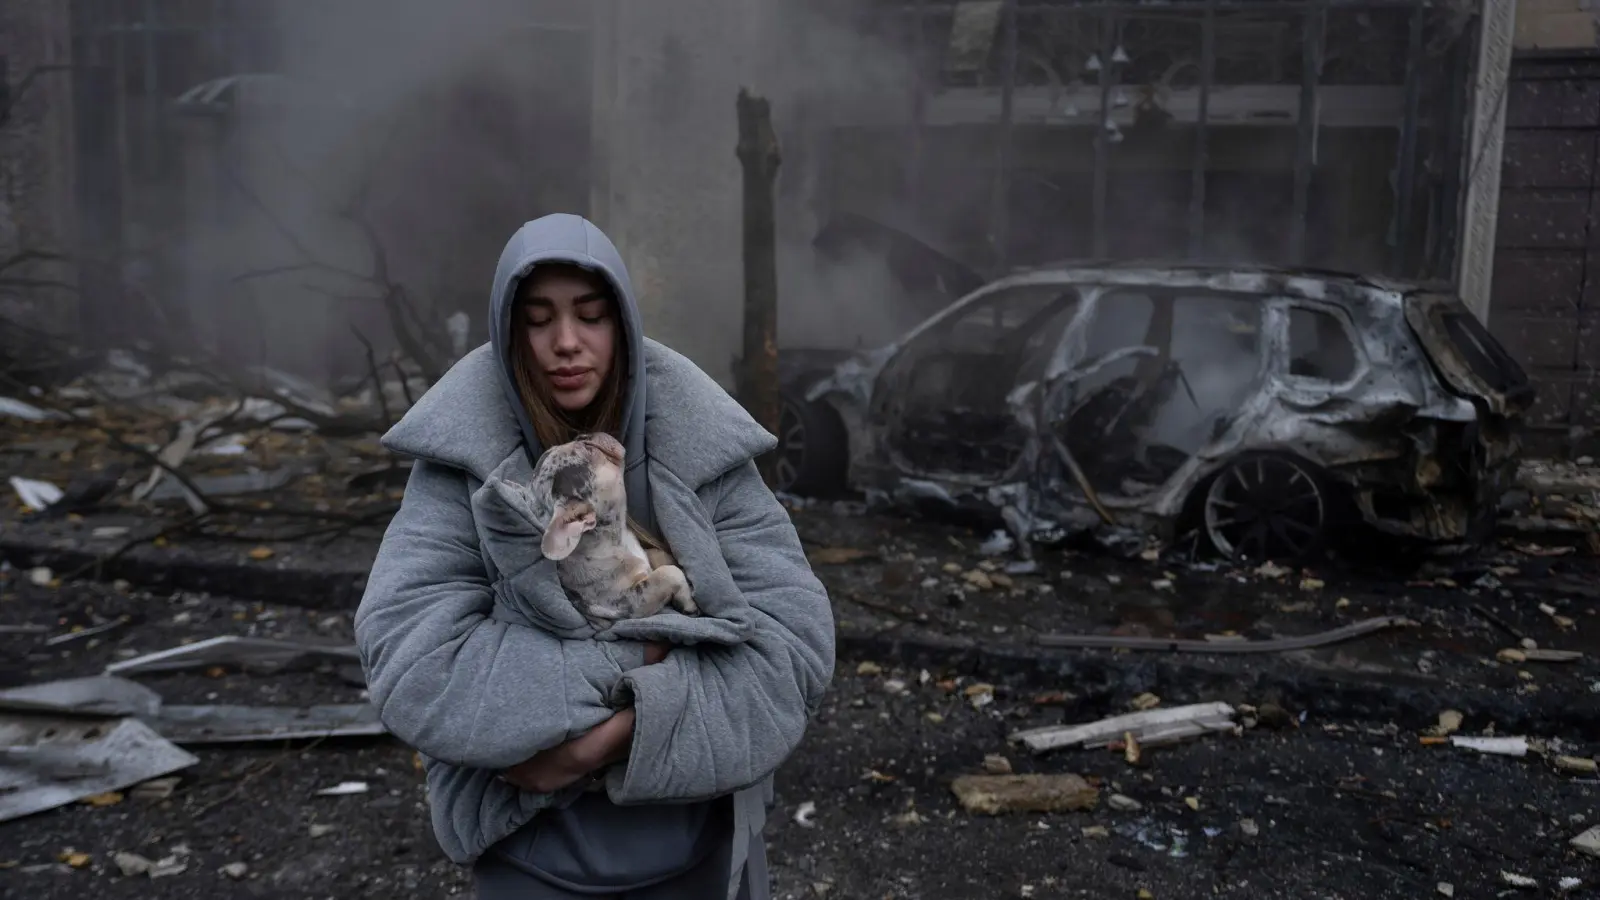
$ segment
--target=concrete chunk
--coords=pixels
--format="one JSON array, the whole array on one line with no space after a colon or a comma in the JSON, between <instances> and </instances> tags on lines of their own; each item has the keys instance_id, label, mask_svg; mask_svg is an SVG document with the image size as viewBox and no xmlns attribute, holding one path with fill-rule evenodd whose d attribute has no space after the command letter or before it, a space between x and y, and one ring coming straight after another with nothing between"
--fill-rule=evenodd
<instances>
[{"instance_id":1,"label":"concrete chunk","mask_svg":"<svg viewBox=\"0 0 1600 900\"><path fill-rule=\"evenodd\" d=\"M1066 812L1092 809L1098 804L1099 791L1080 776L1074 774L1048 775L967 775L956 778L951 786L963 808L972 813L986 815L1027 812Z\"/></svg>"}]
</instances>

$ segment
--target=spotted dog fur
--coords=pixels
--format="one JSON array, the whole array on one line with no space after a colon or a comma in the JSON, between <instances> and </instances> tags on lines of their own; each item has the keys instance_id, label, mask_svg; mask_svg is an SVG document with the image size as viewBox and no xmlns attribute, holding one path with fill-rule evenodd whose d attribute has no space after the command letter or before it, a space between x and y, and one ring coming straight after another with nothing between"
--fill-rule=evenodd
<instances>
[{"instance_id":1,"label":"spotted dog fur","mask_svg":"<svg viewBox=\"0 0 1600 900\"><path fill-rule=\"evenodd\" d=\"M622 444L608 434L589 434L548 450L537 462L530 485L511 486L537 518L549 515L540 547L545 557L557 562L558 577L580 612L599 628L617 620L652 616L669 603L687 615L699 614L685 574L669 554L646 550L628 525L624 474L625 451Z\"/></svg>"}]
</instances>

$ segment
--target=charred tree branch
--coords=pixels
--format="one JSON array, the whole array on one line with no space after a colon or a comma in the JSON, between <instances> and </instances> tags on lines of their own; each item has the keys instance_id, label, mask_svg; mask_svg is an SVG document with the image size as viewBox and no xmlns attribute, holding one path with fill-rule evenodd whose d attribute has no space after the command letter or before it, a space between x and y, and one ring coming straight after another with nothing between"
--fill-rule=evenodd
<instances>
[{"instance_id":1,"label":"charred tree branch","mask_svg":"<svg viewBox=\"0 0 1600 900\"><path fill-rule=\"evenodd\" d=\"M743 168L743 199L744 327L740 385L741 402L762 426L775 433L779 430L780 404L778 388L776 233L774 185L782 159L768 100L741 89L736 104L739 135L737 154ZM774 483L773 454L765 454L758 463L768 484Z\"/></svg>"}]
</instances>

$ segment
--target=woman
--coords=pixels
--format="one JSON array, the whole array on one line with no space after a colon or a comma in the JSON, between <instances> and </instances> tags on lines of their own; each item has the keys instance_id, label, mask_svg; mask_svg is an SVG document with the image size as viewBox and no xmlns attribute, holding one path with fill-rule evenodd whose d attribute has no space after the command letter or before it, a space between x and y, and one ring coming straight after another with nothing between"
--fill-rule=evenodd
<instances>
[{"instance_id":1,"label":"woman","mask_svg":"<svg viewBox=\"0 0 1600 900\"><path fill-rule=\"evenodd\" d=\"M611 240L580 216L554 215L528 223L511 238L500 259L491 300L490 342L460 360L383 439L386 448L416 458L404 500L381 545L354 625L373 700L385 725L424 757L434 830L450 859L472 865L480 898L767 898L770 892L761 833L773 772L798 743L833 674L833 624L827 596L807 562L788 516L761 480L752 461L776 441L689 360L644 337L628 274ZM563 595L552 564L537 553L542 526L506 500L505 483L526 482L541 450L586 431L608 431L624 442L630 517L639 532L659 539L688 573L702 617L658 614L595 632Z\"/></svg>"}]
</instances>

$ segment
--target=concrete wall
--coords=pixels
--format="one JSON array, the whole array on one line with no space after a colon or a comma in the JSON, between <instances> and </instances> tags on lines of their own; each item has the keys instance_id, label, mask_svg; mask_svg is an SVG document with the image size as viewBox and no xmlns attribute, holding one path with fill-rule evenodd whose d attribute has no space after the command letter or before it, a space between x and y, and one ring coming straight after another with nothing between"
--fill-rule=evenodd
<instances>
[{"instance_id":1,"label":"concrete wall","mask_svg":"<svg viewBox=\"0 0 1600 900\"><path fill-rule=\"evenodd\" d=\"M649 334L692 358L715 378L729 386L742 331L741 172L735 153L737 134L735 99L742 84L758 89L759 53L774 0L676 0L672 4L595 0L594 135L596 156L590 214L612 237L627 260Z\"/></svg>"},{"instance_id":2,"label":"concrete wall","mask_svg":"<svg viewBox=\"0 0 1600 900\"><path fill-rule=\"evenodd\" d=\"M4 60L3 76L12 100L9 118L0 127L0 264L22 251L70 252L75 237L71 172L72 146L72 75L68 71L40 69L69 63L71 48L67 4L64 0L5 0L0 3L0 59ZM70 267L58 264L13 267L0 274L0 319L35 329L62 332L75 326L74 294L58 289L6 285L7 279L62 280L71 278ZM0 340L29 345L15 330L0 328ZM32 72L31 86L21 88Z\"/></svg>"}]
</instances>

